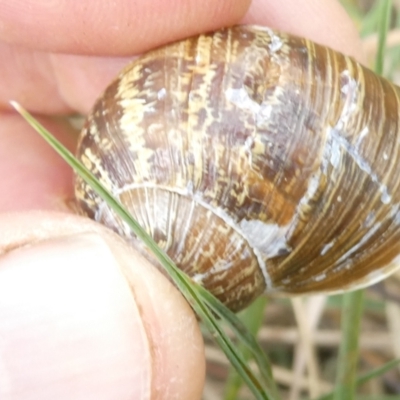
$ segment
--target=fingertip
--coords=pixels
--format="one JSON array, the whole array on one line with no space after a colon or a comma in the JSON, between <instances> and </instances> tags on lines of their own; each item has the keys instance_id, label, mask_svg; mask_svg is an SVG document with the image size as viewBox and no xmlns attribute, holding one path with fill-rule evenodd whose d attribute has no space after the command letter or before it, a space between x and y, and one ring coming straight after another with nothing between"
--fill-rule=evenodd
<instances>
[{"instance_id":1,"label":"fingertip","mask_svg":"<svg viewBox=\"0 0 400 400\"><path fill-rule=\"evenodd\" d=\"M12 250L2 257L0 271L0 329L4 345L1 352L4 373L9 387L0 389L1 397L31 399L66 398L65 391L68 386L68 395L72 398L84 393L90 398L111 398L113 386L118 399L132 398L144 399L151 387L151 355L147 338L138 310L132 301L130 291L115 271L115 264L107 251L95 241L95 236L82 235L44 241ZM92 255L94 247L101 256L102 262ZM129 381L136 382L130 388Z\"/></svg>"},{"instance_id":2,"label":"fingertip","mask_svg":"<svg viewBox=\"0 0 400 400\"><path fill-rule=\"evenodd\" d=\"M120 241L111 240L109 244L134 294L136 302L140 310L143 323L146 329L150 347L153 355L152 364L153 371L152 394L155 398L166 399L174 398L179 399L197 399L201 397L205 376L205 363L203 342L196 318L188 304L174 286L148 264L147 260L143 260L137 268L132 268L132 254L128 252L123 252Z\"/></svg>"},{"instance_id":3,"label":"fingertip","mask_svg":"<svg viewBox=\"0 0 400 400\"><path fill-rule=\"evenodd\" d=\"M0 218L3 232L0 236L0 306L0 330L3 340L0 346L0 369L3 373L0 388L0 397L6 399L16 395L23 399L42 398L150 399L161 393L160 398L200 398L204 376L204 359L202 341L195 318L190 308L174 287L139 255L131 249L119 238L93 223L77 217L46 213L28 213ZM166 392L173 397L165 397Z\"/></svg>"}]
</instances>

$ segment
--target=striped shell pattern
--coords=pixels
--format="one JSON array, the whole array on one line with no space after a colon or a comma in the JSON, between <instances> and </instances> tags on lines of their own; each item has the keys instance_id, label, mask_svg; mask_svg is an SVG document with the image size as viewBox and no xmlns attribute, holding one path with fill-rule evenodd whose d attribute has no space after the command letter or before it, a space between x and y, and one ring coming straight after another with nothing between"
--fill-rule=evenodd
<instances>
[{"instance_id":1,"label":"striped shell pattern","mask_svg":"<svg viewBox=\"0 0 400 400\"><path fill-rule=\"evenodd\" d=\"M314 292L336 292L365 286L382 279L398 267L400 259L400 168L399 89L348 57L307 40L255 26L238 26L176 42L145 54L126 67L98 100L87 120L79 141L77 156L124 205L155 240L194 281L202 284L234 310L242 309L263 292L303 293ZM107 225L136 245L141 246L127 227L80 178L76 178L76 197L82 212Z\"/></svg>"}]
</instances>

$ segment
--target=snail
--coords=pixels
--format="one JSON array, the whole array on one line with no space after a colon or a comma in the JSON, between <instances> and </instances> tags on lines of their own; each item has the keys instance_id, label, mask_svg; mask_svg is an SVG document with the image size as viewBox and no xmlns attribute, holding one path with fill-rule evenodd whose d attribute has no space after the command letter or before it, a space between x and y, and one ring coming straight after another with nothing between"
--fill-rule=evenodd
<instances>
[{"instance_id":1,"label":"snail","mask_svg":"<svg viewBox=\"0 0 400 400\"><path fill-rule=\"evenodd\" d=\"M399 89L350 58L311 41L257 26L236 26L183 40L151 51L135 60L123 70L96 103L85 124L79 140L77 156L128 210L183 271L196 282L203 285L234 311L242 309L262 293L305 294L315 292L338 292L363 287L383 279L400 265L400 161ZM81 212L110 227L134 245L140 245L132 232L78 176L75 183L77 201Z\"/></svg>"}]
</instances>

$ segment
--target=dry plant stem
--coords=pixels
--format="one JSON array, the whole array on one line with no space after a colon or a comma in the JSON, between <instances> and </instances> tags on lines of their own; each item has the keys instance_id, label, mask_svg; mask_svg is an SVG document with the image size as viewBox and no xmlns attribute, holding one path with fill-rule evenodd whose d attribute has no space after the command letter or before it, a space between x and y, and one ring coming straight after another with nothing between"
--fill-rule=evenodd
<instances>
[{"instance_id":1,"label":"dry plant stem","mask_svg":"<svg viewBox=\"0 0 400 400\"><path fill-rule=\"evenodd\" d=\"M318 364L312 339L312 332L314 329L315 322L307 318L308 314L307 306L303 303L305 299L301 297L293 298L292 302L300 334L300 341L304 356L307 363L309 387L309 393L314 399L320 395L319 382Z\"/></svg>"},{"instance_id":2,"label":"dry plant stem","mask_svg":"<svg viewBox=\"0 0 400 400\"><path fill-rule=\"evenodd\" d=\"M259 337L260 342L275 343L296 344L299 340L299 334L298 329L294 328L272 327L263 327L260 332ZM360 345L362 348L375 350L379 349L388 354L392 348L391 336L385 331L378 331L376 332L364 332L360 334ZM315 345L322 348L333 348L338 346L341 341L341 334L340 330L322 329L324 330L318 330L313 333L313 340Z\"/></svg>"},{"instance_id":3,"label":"dry plant stem","mask_svg":"<svg viewBox=\"0 0 400 400\"><path fill-rule=\"evenodd\" d=\"M308 370L311 371L315 366L314 364L318 365L318 362L315 356L315 343L314 336L316 327L318 324L322 315L326 301L326 296L320 295L322 296L313 296L305 299L299 298L298 306L293 300L293 305L297 321L304 323L309 326L307 330L311 333L310 337L302 337L305 332L304 328L299 330L299 339L296 345L295 352L295 357L293 365L293 369L296 374L291 386L290 400L297 400L300 396L300 387L299 385L300 379L303 375L306 364L307 363L309 367ZM310 381L316 379L318 380L318 376L311 379L309 375ZM308 356L310 354L314 356L311 360ZM304 346L305 344L310 345L310 348Z\"/></svg>"},{"instance_id":4,"label":"dry plant stem","mask_svg":"<svg viewBox=\"0 0 400 400\"><path fill-rule=\"evenodd\" d=\"M400 306L396 303L388 301L385 306L385 309L387 318L387 322L391 336L391 342L394 354L396 358L400 359L400 342L399 338L400 326ZM400 365L398 369L400 372Z\"/></svg>"},{"instance_id":5,"label":"dry plant stem","mask_svg":"<svg viewBox=\"0 0 400 400\"><path fill-rule=\"evenodd\" d=\"M291 370L277 366L276 365L273 369L274 376L277 381L281 384L289 387L293 384L293 380L296 378ZM333 391L333 385L327 381L319 380L319 386L320 390L325 393ZM304 376L300 377L298 382L299 386L299 389L304 391L308 390L309 386L308 379Z\"/></svg>"},{"instance_id":6,"label":"dry plant stem","mask_svg":"<svg viewBox=\"0 0 400 400\"><path fill-rule=\"evenodd\" d=\"M205 386L203 393L203 399L206 400L220 400L221 398L221 393L220 395L221 390L214 384L213 385L208 382Z\"/></svg>"},{"instance_id":7,"label":"dry plant stem","mask_svg":"<svg viewBox=\"0 0 400 400\"><path fill-rule=\"evenodd\" d=\"M288 387L292 385L295 378L293 371L288 369L277 366L273 366L272 369L275 380L277 384ZM227 367L230 365L226 358L217 348L210 346L206 346L205 351L206 359L211 362ZM319 382L321 391L328 392L333 390L333 385L326 381L322 380ZM301 391L302 390L307 390L309 386L308 385L308 380L302 376L299 381Z\"/></svg>"}]
</instances>

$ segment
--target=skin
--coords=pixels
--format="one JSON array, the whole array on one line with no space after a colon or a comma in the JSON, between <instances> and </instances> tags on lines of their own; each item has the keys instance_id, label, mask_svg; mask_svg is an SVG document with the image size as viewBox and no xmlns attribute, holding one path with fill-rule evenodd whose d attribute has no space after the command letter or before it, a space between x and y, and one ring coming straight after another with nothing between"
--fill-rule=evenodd
<instances>
[{"instance_id":1,"label":"skin","mask_svg":"<svg viewBox=\"0 0 400 400\"><path fill-rule=\"evenodd\" d=\"M6 399L159 399L200 399L204 382L205 364L202 339L193 313L176 289L157 271L112 233L92 222L74 215L71 210L73 191L71 170L11 109L8 102L13 99L40 116L41 121L70 149L74 149L77 133L59 116L74 113L87 113L96 98L127 61L135 55L169 41L239 22L262 24L308 37L362 60L357 32L337 1L254 0L251 5L246 0L194 0L90 1L0 0L0 113L0 172L0 346L0 399Z\"/></svg>"}]
</instances>

